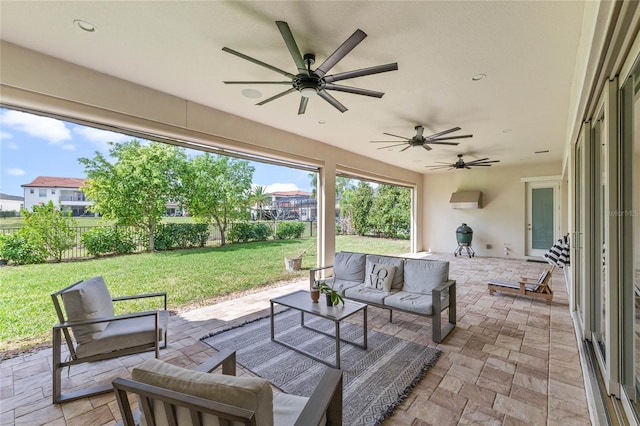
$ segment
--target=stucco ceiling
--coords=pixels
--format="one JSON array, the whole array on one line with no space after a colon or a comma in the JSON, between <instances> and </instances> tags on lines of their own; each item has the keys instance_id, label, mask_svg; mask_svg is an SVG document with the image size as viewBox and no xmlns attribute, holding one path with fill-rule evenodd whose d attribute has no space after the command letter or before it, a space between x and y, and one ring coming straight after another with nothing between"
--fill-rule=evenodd
<instances>
[{"instance_id":1,"label":"stucco ceiling","mask_svg":"<svg viewBox=\"0 0 640 426\"><path fill-rule=\"evenodd\" d=\"M570 99L585 5L580 1L486 1L400 2L392 1L230 2L210 1L124 2L106 1L46 2L0 1L0 35L3 40L208 106L422 173L434 162L455 162L457 154L465 154L466 161L485 157L500 160L496 167L562 159L569 120ZM280 80L283 76L221 51L226 46L295 74L295 65L274 21L287 21L302 53L315 52L318 65L359 27L369 36L331 70L331 74L397 61L400 70L343 81L343 84L385 92L381 99L336 92L331 93L349 109L343 114L318 97L311 98L305 115L298 115L299 93L293 93L260 107L254 104L284 90L284 86L242 86L222 84L224 80ZM457 126L463 130L455 134L473 134L473 138L461 140L459 146L435 146L431 152L416 146L400 153L401 147L381 150L369 140L390 139L383 132L412 137L417 123L425 126L425 136ZM96 32L81 31L72 21L80 19L95 25ZM256 100L243 95L243 89L256 89L263 95ZM473 75L487 74L482 80L472 81Z\"/></svg>"}]
</instances>

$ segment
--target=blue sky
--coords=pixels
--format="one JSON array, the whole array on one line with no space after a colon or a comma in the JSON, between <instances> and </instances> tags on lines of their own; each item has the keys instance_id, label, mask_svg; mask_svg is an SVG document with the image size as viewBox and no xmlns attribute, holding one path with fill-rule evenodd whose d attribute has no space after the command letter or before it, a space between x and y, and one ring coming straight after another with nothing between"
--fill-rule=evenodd
<instances>
[{"instance_id":1,"label":"blue sky","mask_svg":"<svg viewBox=\"0 0 640 426\"><path fill-rule=\"evenodd\" d=\"M93 157L97 150L108 156L108 142L122 142L133 139L129 136L17 111L0 108L0 192L10 195L23 196L23 189L21 185L30 183L38 176L77 177L85 177L84 167L76 160L81 157ZM310 180L306 171L254 162L250 162L255 168L253 183L267 187L267 192L293 190L311 191ZM188 155L196 154L196 151L186 150Z\"/></svg>"}]
</instances>

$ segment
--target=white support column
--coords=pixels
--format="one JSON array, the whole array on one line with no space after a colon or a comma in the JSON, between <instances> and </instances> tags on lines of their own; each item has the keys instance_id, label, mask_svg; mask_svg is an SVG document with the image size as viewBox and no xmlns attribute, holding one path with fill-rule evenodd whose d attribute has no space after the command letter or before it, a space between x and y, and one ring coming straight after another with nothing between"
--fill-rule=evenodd
<instances>
[{"instance_id":1,"label":"white support column","mask_svg":"<svg viewBox=\"0 0 640 426\"><path fill-rule=\"evenodd\" d=\"M335 192L336 179L335 174L336 170L335 163L327 161L320 171L318 177L318 185L317 192L319 213L318 216L318 236L317 249L319 266L323 266L332 264L335 251L335 209L336 201Z\"/></svg>"}]
</instances>

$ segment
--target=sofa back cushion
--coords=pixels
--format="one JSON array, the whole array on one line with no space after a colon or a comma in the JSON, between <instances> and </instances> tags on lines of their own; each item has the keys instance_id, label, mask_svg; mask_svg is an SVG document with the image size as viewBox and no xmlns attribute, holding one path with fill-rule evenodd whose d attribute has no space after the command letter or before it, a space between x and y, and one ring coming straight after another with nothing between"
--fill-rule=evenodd
<instances>
[{"instance_id":1,"label":"sofa back cushion","mask_svg":"<svg viewBox=\"0 0 640 426\"><path fill-rule=\"evenodd\" d=\"M420 260L406 259L404 265L404 291L423 294L431 294L433 289L440 284L448 280L449 262L444 261Z\"/></svg>"},{"instance_id":2,"label":"sofa back cushion","mask_svg":"<svg viewBox=\"0 0 640 426\"><path fill-rule=\"evenodd\" d=\"M350 252L337 252L334 257L333 269L335 278L340 280L363 283L365 276L365 270L366 254Z\"/></svg>"},{"instance_id":3,"label":"sofa back cushion","mask_svg":"<svg viewBox=\"0 0 640 426\"><path fill-rule=\"evenodd\" d=\"M269 382L264 379L252 377L238 377L213 373L199 372L172 365L152 357L132 371L132 379L139 382L214 401L250 410L255 412L255 418L258 426L274 426L273 401L273 392ZM162 403L156 402L153 407L159 424L168 424ZM177 413L179 418L189 413ZM214 423L205 421L205 423Z\"/></svg>"},{"instance_id":4,"label":"sofa back cushion","mask_svg":"<svg viewBox=\"0 0 640 426\"><path fill-rule=\"evenodd\" d=\"M391 286L392 289L400 290L403 288L404 276L404 259L398 257L379 255L375 255L371 254L366 256L366 261L367 265L366 269L367 271L371 270L372 264L380 264L394 266L395 269Z\"/></svg>"},{"instance_id":5,"label":"sofa back cushion","mask_svg":"<svg viewBox=\"0 0 640 426\"><path fill-rule=\"evenodd\" d=\"M100 275L80 282L70 288L62 293L62 299L67 318L67 321L80 321L93 319L103 317L109 317L114 316L114 309L111 296L103 279ZM92 342L109 324L108 321L96 324L77 326L72 327L73 334L78 344L84 344Z\"/></svg>"}]
</instances>

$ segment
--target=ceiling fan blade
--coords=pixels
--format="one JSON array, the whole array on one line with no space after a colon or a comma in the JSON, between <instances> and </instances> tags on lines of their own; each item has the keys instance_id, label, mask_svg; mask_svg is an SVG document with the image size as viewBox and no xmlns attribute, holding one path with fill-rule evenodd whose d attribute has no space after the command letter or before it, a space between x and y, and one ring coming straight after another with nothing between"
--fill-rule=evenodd
<instances>
[{"instance_id":1,"label":"ceiling fan blade","mask_svg":"<svg viewBox=\"0 0 640 426\"><path fill-rule=\"evenodd\" d=\"M484 158L480 159L474 160L467 162L467 164L477 163L478 162L482 162L490 159L488 158Z\"/></svg>"},{"instance_id":2,"label":"ceiling fan blade","mask_svg":"<svg viewBox=\"0 0 640 426\"><path fill-rule=\"evenodd\" d=\"M437 138L440 136L456 131L461 130L461 128L459 127L454 127L454 128L447 130L434 134L433 134L425 138L428 139L430 139L429 140Z\"/></svg>"},{"instance_id":3,"label":"ceiling fan blade","mask_svg":"<svg viewBox=\"0 0 640 426\"><path fill-rule=\"evenodd\" d=\"M423 144L422 146L425 150L429 151L433 149L426 144Z\"/></svg>"},{"instance_id":4,"label":"ceiling fan blade","mask_svg":"<svg viewBox=\"0 0 640 426\"><path fill-rule=\"evenodd\" d=\"M472 168L467 165L465 165L464 168L466 169L470 169Z\"/></svg>"},{"instance_id":5,"label":"ceiling fan blade","mask_svg":"<svg viewBox=\"0 0 640 426\"><path fill-rule=\"evenodd\" d=\"M306 110L306 109L309 99L308 97L301 96L300 104L299 106L298 115L304 114Z\"/></svg>"},{"instance_id":6,"label":"ceiling fan blade","mask_svg":"<svg viewBox=\"0 0 640 426\"><path fill-rule=\"evenodd\" d=\"M354 33L327 58L314 72L321 78L324 77L327 72L363 40L368 36L361 29L357 29Z\"/></svg>"},{"instance_id":7,"label":"ceiling fan blade","mask_svg":"<svg viewBox=\"0 0 640 426\"><path fill-rule=\"evenodd\" d=\"M445 165L441 166L437 165L431 165L427 166L424 166L432 169L439 169L450 168L453 166L449 165Z\"/></svg>"},{"instance_id":8,"label":"ceiling fan blade","mask_svg":"<svg viewBox=\"0 0 640 426\"><path fill-rule=\"evenodd\" d=\"M333 84L326 84L323 89L330 90L334 90L349 93L367 96L373 97L380 98L384 95L384 92L379 92L371 90L339 85Z\"/></svg>"},{"instance_id":9,"label":"ceiling fan blade","mask_svg":"<svg viewBox=\"0 0 640 426\"><path fill-rule=\"evenodd\" d=\"M290 81L223 81L223 83L228 84L277 84L281 85L282 84L286 84L290 85L293 83Z\"/></svg>"},{"instance_id":10,"label":"ceiling fan blade","mask_svg":"<svg viewBox=\"0 0 640 426\"><path fill-rule=\"evenodd\" d=\"M287 47L292 57L297 68L299 73L309 75L309 72L306 67L302 56L291 31L287 23L283 21L275 21L279 29Z\"/></svg>"},{"instance_id":11,"label":"ceiling fan blade","mask_svg":"<svg viewBox=\"0 0 640 426\"><path fill-rule=\"evenodd\" d=\"M404 152L405 151L411 147L410 143L407 147L403 148L400 152Z\"/></svg>"},{"instance_id":12,"label":"ceiling fan blade","mask_svg":"<svg viewBox=\"0 0 640 426\"><path fill-rule=\"evenodd\" d=\"M500 161L498 160L493 160L495 161L476 162L466 163L473 166L482 165L492 165L489 163L496 163Z\"/></svg>"},{"instance_id":13,"label":"ceiling fan blade","mask_svg":"<svg viewBox=\"0 0 640 426\"><path fill-rule=\"evenodd\" d=\"M317 95L321 97L324 99L341 112L344 113L348 109L343 105L336 99L325 91L319 91Z\"/></svg>"},{"instance_id":14,"label":"ceiling fan blade","mask_svg":"<svg viewBox=\"0 0 640 426\"><path fill-rule=\"evenodd\" d=\"M262 66L278 73L284 75L289 78L293 79L296 76L288 72L275 67L253 58L236 51L227 47L223 47L222 50L228 53L230 53L241 58L249 61L255 64Z\"/></svg>"},{"instance_id":15,"label":"ceiling fan blade","mask_svg":"<svg viewBox=\"0 0 640 426\"><path fill-rule=\"evenodd\" d=\"M401 144L396 144L384 147L382 147L376 148L379 150L383 149L392 148L398 146L404 145L406 143L399 143Z\"/></svg>"},{"instance_id":16,"label":"ceiling fan blade","mask_svg":"<svg viewBox=\"0 0 640 426\"><path fill-rule=\"evenodd\" d=\"M397 141L368 141L371 143L397 143L399 142ZM402 142L400 143L398 144L404 144L407 142Z\"/></svg>"},{"instance_id":17,"label":"ceiling fan blade","mask_svg":"<svg viewBox=\"0 0 640 426\"><path fill-rule=\"evenodd\" d=\"M274 100L279 98L288 94L296 91L296 89L292 88L290 88L290 89L275 95L256 104L257 105L263 105Z\"/></svg>"},{"instance_id":18,"label":"ceiling fan blade","mask_svg":"<svg viewBox=\"0 0 640 426\"><path fill-rule=\"evenodd\" d=\"M474 136L472 135L462 135L458 136L450 136L441 138L437 138L429 137L426 139L430 140L439 141L456 139L469 138Z\"/></svg>"},{"instance_id":19,"label":"ceiling fan blade","mask_svg":"<svg viewBox=\"0 0 640 426\"><path fill-rule=\"evenodd\" d=\"M485 166L491 166L491 164L467 164L467 165L472 167Z\"/></svg>"},{"instance_id":20,"label":"ceiling fan blade","mask_svg":"<svg viewBox=\"0 0 640 426\"><path fill-rule=\"evenodd\" d=\"M345 72L326 76L325 81L329 83L331 82L354 78L369 75L391 71L398 70L398 66L397 63L391 63L389 64L381 65L355 70Z\"/></svg>"},{"instance_id":21,"label":"ceiling fan blade","mask_svg":"<svg viewBox=\"0 0 640 426\"><path fill-rule=\"evenodd\" d=\"M382 133L389 136L391 136L402 139L409 141L411 140L411 138L407 138L405 137L392 134L388 133Z\"/></svg>"},{"instance_id":22,"label":"ceiling fan blade","mask_svg":"<svg viewBox=\"0 0 640 426\"><path fill-rule=\"evenodd\" d=\"M459 143L453 142L442 142L426 140L424 143L427 144L432 144L449 145L455 146L459 145Z\"/></svg>"}]
</instances>

